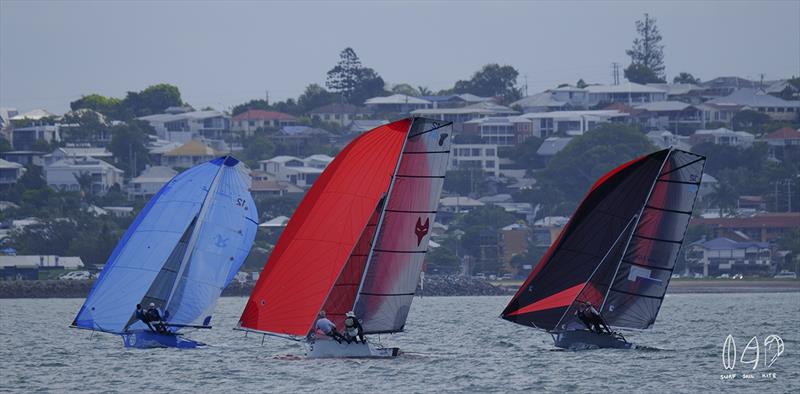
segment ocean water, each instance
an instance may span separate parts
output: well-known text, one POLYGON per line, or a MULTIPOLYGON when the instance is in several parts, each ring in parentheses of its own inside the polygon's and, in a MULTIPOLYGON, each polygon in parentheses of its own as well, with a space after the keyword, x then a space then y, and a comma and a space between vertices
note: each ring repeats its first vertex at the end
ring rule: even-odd
MULTIPOLYGON (((493 392, 536 391, 567 392, 611 391, 634 392, 800 392, 800 293, 775 294, 668 294, 654 330, 625 333, 628 340, 658 350, 624 350, 556 351, 548 334, 500 320, 497 316, 510 297, 432 297, 415 299, 404 334, 379 337, 385 345, 400 346, 406 353, 393 360, 311 360, 302 358, 301 344, 266 336, 248 334, 231 330, 243 309, 245 298, 222 298, 217 307, 215 329, 192 332, 190 337, 212 345, 196 350, 156 349, 124 349, 120 337, 67 328, 83 301, 78 299, 0 299, 0 391, 27 392, 113 391, 177 392, 384 392, 493 392), (721 357, 724 340, 730 333, 738 347, 734 370, 724 370, 721 357), (757 368, 741 361, 742 351, 754 335, 761 346, 757 368), (779 335, 786 349, 769 368, 763 362, 771 360, 776 348, 765 350, 763 341, 770 335, 779 335)), ((744 362, 753 360, 755 353, 752 349, 744 355, 744 362)))

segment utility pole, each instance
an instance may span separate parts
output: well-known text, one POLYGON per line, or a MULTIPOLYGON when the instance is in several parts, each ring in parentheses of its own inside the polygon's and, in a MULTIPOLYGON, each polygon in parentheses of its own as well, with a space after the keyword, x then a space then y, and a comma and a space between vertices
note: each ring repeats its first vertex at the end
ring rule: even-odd
POLYGON ((619 85, 619 74, 620 64, 617 62, 612 62, 612 72, 613 84, 615 85, 619 85))
POLYGON ((265 90, 265 101, 268 106, 269 104, 269 91, 267 90, 265 90))
POLYGON ((528 95, 528 81, 527 74, 524 74, 524 89, 525 97, 529 96, 528 95))
POLYGON ((791 189, 792 179, 788 178, 790 179, 786 179, 787 189, 787 202, 788 206, 787 208, 787 212, 792 212, 791 203, 791 189))

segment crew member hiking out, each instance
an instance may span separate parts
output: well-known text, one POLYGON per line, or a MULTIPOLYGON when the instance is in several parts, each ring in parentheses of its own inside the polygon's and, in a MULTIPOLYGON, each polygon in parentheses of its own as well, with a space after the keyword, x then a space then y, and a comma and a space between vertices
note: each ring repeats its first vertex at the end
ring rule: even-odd
POLYGON ((599 334, 611 333, 611 331, 598 311, 594 307, 592 304, 587 302, 578 310, 576 314, 578 318, 589 330, 599 334))
POLYGON ((137 304, 136 307, 136 313, 135 311, 136 318, 145 323, 151 331, 155 331, 155 329, 151 324, 145 313, 144 309, 143 309, 141 304, 137 304))
POLYGON ((165 333, 167 330, 160 313, 154 303, 150 303, 148 309, 144 313, 144 317, 143 321, 154 331, 160 333, 165 333), (152 325, 149 323, 153 323, 152 325))
POLYGON ((315 326, 317 330, 330 337, 337 341, 338 343, 342 343, 343 340, 350 344, 350 341, 337 331, 335 324, 331 320, 327 319, 325 311, 319 311, 318 319, 315 326))
POLYGON ((366 343, 366 340, 364 336, 363 329, 359 320, 353 311, 350 311, 346 313, 344 321, 345 330, 345 337, 349 340, 351 339, 357 343, 366 343))

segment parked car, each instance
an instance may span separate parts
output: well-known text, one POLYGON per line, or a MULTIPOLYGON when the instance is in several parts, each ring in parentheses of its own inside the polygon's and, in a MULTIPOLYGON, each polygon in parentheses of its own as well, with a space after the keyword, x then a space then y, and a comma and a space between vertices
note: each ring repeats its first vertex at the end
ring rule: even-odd
POLYGON ((64 280, 87 280, 91 278, 91 274, 87 271, 72 271, 63 274, 59 276, 59 279, 64 280))
POLYGON ((673 279, 677 279, 681 278, 681 275, 679 274, 672 274, 671 277, 673 279))
POLYGON ((729 279, 730 277, 730 275, 726 273, 724 274, 722 274, 717 277, 719 279, 729 279))
POLYGON ((509 273, 507 273, 502 275, 501 279, 506 280, 510 280, 512 279, 512 275, 509 273))
POLYGON ((479 273, 475 275, 474 278, 479 279, 486 279, 486 277, 485 273, 479 273))
POLYGON ((743 275, 741 274, 737 274, 733 275, 732 279, 743 279, 743 275))

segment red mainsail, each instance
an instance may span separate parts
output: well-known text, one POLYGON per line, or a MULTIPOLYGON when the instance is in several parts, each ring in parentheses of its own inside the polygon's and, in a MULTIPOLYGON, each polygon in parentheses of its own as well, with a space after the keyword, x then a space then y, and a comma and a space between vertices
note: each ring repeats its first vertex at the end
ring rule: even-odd
POLYGON ((240 318, 240 326, 248 329, 282 334, 303 336, 307 334, 359 241, 390 185, 411 125, 411 119, 404 119, 374 129, 360 136, 346 147, 328 167, 314 184, 293 215, 269 259, 240 318))

